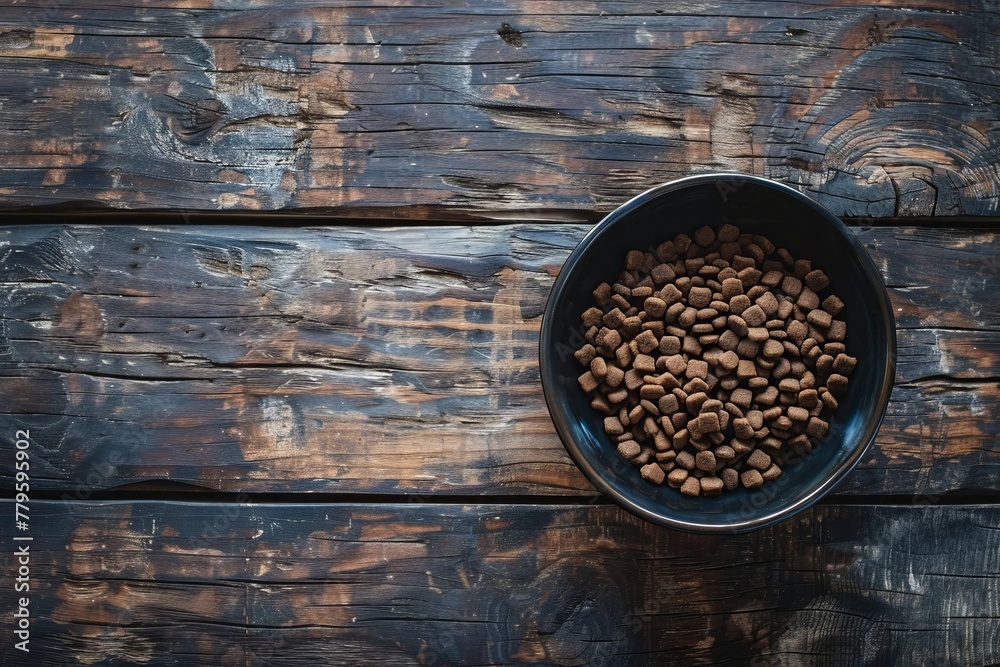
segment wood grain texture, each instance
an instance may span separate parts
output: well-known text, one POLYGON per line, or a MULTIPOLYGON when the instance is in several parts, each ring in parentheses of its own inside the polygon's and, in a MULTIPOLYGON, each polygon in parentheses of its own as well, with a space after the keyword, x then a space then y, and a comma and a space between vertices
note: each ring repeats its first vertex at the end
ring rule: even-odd
MULTIPOLYGON (((6 665, 129 664, 282 665, 655 665, 670 664, 721 665, 987 665, 1000 661, 1000 614, 995 603, 1000 572, 1000 509, 983 506, 874 507, 825 505, 748 536, 698 536, 657 528, 608 505, 561 507, 494 505, 229 505, 161 502, 89 503, 35 502, 32 517, 32 632, 30 662, 2 641, 0 659, 6 665)), ((9 610, 13 586, 9 567, 0 572, 0 598, 9 610)), ((4 613, 0 626, 8 637, 12 618, 4 613)), ((10 521, 2 523, 0 533, 7 540, 10 521)))
MULTIPOLYGON (((595 494, 558 441, 544 404, 537 371, 538 328, 549 288, 563 261, 588 228, 576 225, 516 225, 491 227, 267 229, 227 227, 19 226, 0 229, 0 434, 30 428, 39 465, 32 470, 33 486, 84 500, 94 491, 137 482, 165 480, 229 492, 337 492, 435 494, 595 494)), ((838 490, 850 494, 933 494, 986 492, 997 487, 1000 396, 1000 318, 994 260, 1000 253, 997 232, 877 228, 856 230, 890 286, 899 329, 899 361, 896 387, 875 447, 838 490)), ((0 440, 0 480, 12 487, 13 442, 0 440)))
POLYGON ((995 215, 1000 209, 1000 86, 996 66, 1000 45, 1000 7, 995 0, 924 0, 901 7, 885 2, 692 2, 666 8, 661 2, 502 0, 485 8, 458 2, 422 4, 272 0, 217 2, 123 0, 112 8, 96 3, 27 0, 0 10, 0 133, 0 205, 84 202, 122 208, 284 209, 323 208, 359 215, 469 219, 558 217, 577 220, 611 208, 648 186, 694 172, 726 170, 769 176, 805 189, 840 216, 995 215))

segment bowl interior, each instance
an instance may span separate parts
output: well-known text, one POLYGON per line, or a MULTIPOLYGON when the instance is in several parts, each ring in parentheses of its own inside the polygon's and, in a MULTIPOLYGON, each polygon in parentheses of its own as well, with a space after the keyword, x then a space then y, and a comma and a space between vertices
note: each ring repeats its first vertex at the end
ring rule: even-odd
POLYGON ((552 290, 543 320, 540 355, 543 387, 553 421, 572 457, 591 481, 623 506, 651 521, 683 529, 724 532, 750 530, 779 520, 813 503, 856 463, 874 436, 885 410, 894 373, 895 329, 886 291, 867 252, 841 222, 806 197, 785 186, 763 179, 726 175, 685 179, 651 190, 619 208, 599 223, 569 257, 552 290), (778 247, 786 247, 795 259, 809 259, 829 276, 832 285, 820 294, 836 293, 847 305, 839 317, 847 322, 847 352, 859 359, 846 394, 830 420, 830 434, 813 451, 786 465, 779 478, 752 492, 742 488, 714 497, 688 497, 665 485, 655 486, 641 479, 638 468, 620 457, 610 436, 603 432, 603 416, 592 409, 576 378, 584 371, 571 354, 584 343, 580 314, 593 304, 592 290, 603 281, 613 282, 622 270, 628 249, 650 249, 682 232, 689 234, 702 225, 719 226, 728 221, 744 232, 764 234, 778 247))

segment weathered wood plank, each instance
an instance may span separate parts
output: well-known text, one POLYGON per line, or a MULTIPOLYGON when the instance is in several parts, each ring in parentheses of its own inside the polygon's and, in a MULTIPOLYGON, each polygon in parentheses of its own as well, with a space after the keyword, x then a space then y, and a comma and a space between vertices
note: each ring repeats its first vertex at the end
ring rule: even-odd
MULTIPOLYGON (((92 491, 141 481, 166 480, 226 491, 407 493, 594 494, 555 436, 541 393, 537 368, 538 329, 548 290, 564 258, 588 228, 564 224, 473 228, 359 229, 176 228, 19 226, 0 230, 0 434, 30 428, 39 464, 32 477, 39 487, 86 499, 92 491)), ((944 494, 995 489, 999 478, 1000 310, 992 261, 1000 254, 1000 236, 994 232, 884 228, 858 230, 890 285, 900 329, 897 386, 875 449, 839 489, 854 494, 944 494)), ((12 441, 0 440, 0 478, 10 487, 13 470, 12 441)))
MULTIPOLYGON (((30 657, 15 651, 10 640, 0 643, 0 659, 5 665, 136 664, 286 665, 441 665, 464 664, 626 665, 664 664, 981 665, 1000 662, 1000 616, 996 604, 1000 574, 1000 508, 989 506, 882 507, 825 505, 751 535, 701 537, 651 526, 610 505, 561 507, 494 505, 229 505, 161 502, 91 503, 33 502, 32 507, 30 657)), ((12 609, 13 569, 0 570, 3 609, 12 609)), ((5 638, 11 637, 11 613, 0 620, 5 638)), ((9 544, 9 522, 2 523, 0 535, 9 544)))
POLYGON ((817 3, 805 1, 660 3, 601 0, 569 5, 541 0, 503 0, 480 8, 461 3, 330 3, 325 0, 208 3, 125 0, 110 8, 97 4, 28 0, 0 9, 0 133, 0 203, 9 207, 83 201, 125 208, 169 207, 278 209, 331 208, 356 215, 390 215, 411 206, 409 217, 491 218, 563 211, 571 217, 609 209, 650 185, 694 172, 728 170, 764 175, 798 185, 840 215, 985 215, 1000 211, 1000 112, 996 57, 1000 44, 1000 14, 996 0, 925 0, 902 7, 884 1, 817 3))

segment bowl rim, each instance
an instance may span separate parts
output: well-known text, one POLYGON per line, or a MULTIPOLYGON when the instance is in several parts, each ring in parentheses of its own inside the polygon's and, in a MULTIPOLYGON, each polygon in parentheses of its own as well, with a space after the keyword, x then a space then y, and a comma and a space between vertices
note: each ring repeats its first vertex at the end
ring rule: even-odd
POLYGON ((539 340, 539 368, 543 393, 550 417, 565 448, 576 465, 596 488, 626 510, 652 523, 688 532, 703 533, 745 533, 777 523, 810 507, 826 494, 854 468, 873 443, 886 413, 895 377, 897 346, 895 321, 887 288, 868 251, 842 221, 819 203, 790 186, 767 178, 733 172, 713 172, 682 177, 647 189, 615 208, 592 227, 565 260, 552 286, 544 309, 539 340), (827 220, 838 233, 852 246, 881 306, 877 311, 887 335, 885 355, 885 371, 877 396, 876 411, 851 454, 807 494, 794 503, 755 518, 715 523, 685 521, 646 509, 613 489, 580 450, 572 437, 566 415, 556 408, 556 394, 560 387, 551 370, 550 351, 554 343, 552 316, 554 305, 564 290, 570 272, 562 269, 574 265, 596 240, 613 224, 647 202, 671 192, 704 183, 719 182, 733 180, 735 185, 750 183, 774 189, 799 201, 827 220))

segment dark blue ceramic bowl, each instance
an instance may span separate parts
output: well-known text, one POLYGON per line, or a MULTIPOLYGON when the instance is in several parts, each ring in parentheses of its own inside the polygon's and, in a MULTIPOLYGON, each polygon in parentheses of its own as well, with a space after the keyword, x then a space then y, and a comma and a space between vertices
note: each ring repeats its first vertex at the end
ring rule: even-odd
POLYGON ((887 292, 873 262, 854 234, 827 210, 794 189, 766 179, 735 174, 711 174, 685 178, 650 189, 619 207, 595 226, 569 256, 555 282, 544 313, 540 341, 540 371, 545 398, 555 426, 571 457, 595 486, 627 510, 651 522, 692 532, 732 533, 749 531, 783 520, 816 502, 853 468, 873 440, 885 413, 894 377, 896 348, 894 320, 887 292), (655 486, 641 479, 638 468, 620 457, 612 440, 603 430, 603 416, 592 409, 576 379, 584 370, 571 354, 583 344, 580 315, 593 304, 592 290, 603 281, 613 282, 622 270, 628 249, 649 249, 682 232, 689 234, 702 225, 717 227, 728 221, 746 232, 763 234, 798 259, 809 259, 829 276, 832 290, 847 304, 839 317, 847 322, 847 352, 859 359, 848 390, 830 421, 830 433, 812 452, 786 464, 780 477, 753 491, 742 488, 713 497, 688 497, 665 485, 655 486))

